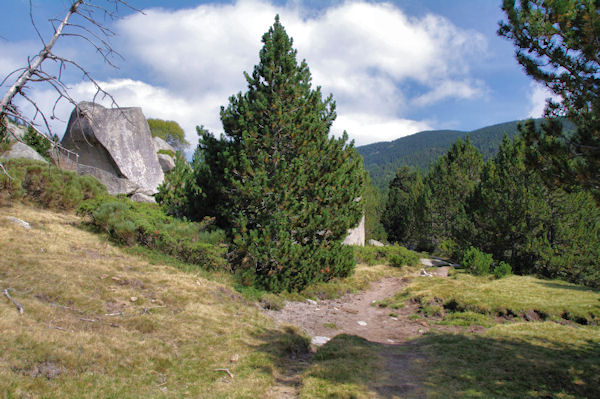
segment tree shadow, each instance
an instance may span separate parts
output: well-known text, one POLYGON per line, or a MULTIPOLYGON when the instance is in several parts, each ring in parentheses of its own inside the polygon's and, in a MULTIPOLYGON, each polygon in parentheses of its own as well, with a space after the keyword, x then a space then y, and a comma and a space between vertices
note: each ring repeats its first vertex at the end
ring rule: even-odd
POLYGON ((552 339, 533 336, 507 339, 485 336, 433 332, 419 338, 413 342, 428 361, 422 368, 426 375, 425 388, 441 397, 457 397, 514 398, 537 397, 547 398, 562 397, 600 397, 600 343, 588 339, 581 345, 569 344, 552 339))
POLYGON ((600 293, 600 289, 594 289, 594 288, 577 285, 565 285, 549 281, 541 281, 537 283, 540 284, 550 288, 554 288, 570 290, 579 291, 586 291, 592 293, 600 293))
MULTIPOLYGON (((501 398, 600 397, 600 343, 591 339, 574 344, 568 344, 557 339, 532 336, 508 338, 441 332, 430 332, 405 344, 398 345, 374 343, 353 335, 340 334, 312 353, 296 350, 305 346, 299 343, 303 338, 297 330, 269 330, 259 336, 265 342, 255 348, 271 355, 276 370, 270 370, 277 383, 292 386, 308 397, 376 397, 385 399, 435 397, 468 398, 472 397, 501 398)), ((559 338, 568 341, 568 337, 559 338)))

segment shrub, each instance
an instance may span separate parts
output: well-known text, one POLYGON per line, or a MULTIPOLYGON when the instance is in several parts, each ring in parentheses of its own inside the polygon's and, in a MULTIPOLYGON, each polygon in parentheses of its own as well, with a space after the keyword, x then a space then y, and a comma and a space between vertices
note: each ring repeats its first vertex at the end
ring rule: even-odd
POLYGON ((33 127, 29 126, 26 131, 22 138, 23 142, 32 148, 48 161, 50 161, 50 156, 49 152, 52 146, 51 141, 47 138, 36 132, 33 127))
POLYGON ((485 253, 476 248, 471 246, 465 253, 462 264, 473 274, 476 275, 485 275, 490 273, 490 268, 493 262, 492 254, 485 253))
POLYGON ((357 261, 358 262, 367 264, 371 266, 378 264, 388 264, 395 267, 400 267, 405 265, 412 266, 417 265, 420 257, 418 253, 398 245, 389 245, 384 247, 364 246, 353 246, 354 250, 354 255, 357 261))
POLYGON ((106 188, 97 180, 90 176, 79 176, 74 172, 66 171, 54 166, 45 164, 41 162, 21 158, 2 161, 11 178, 0 172, 0 205, 7 205, 14 201, 21 201, 30 202, 43 207, 62 210, 68 210, 77 208, 81 201, 107 195, 106 188))
POLYGON ((494 268, 493 273, 496 278, 499 279, 508 275, 511 274, 512 270, 511 266, 507 263, 503 261, 500 261, 494 268))
POLYGON ((109 197, 107 196, 83 202, 77 211, 81 215, 88 216, 92 225, 103 231, 107 232, 114 241, 124 245, 131 245, 138 244, 174 257, 184 262, 199 265, 206 269, 212 270, 224 267, 225 263, 223 257, 224 250, 220 245, 224 239, 224 233, 220 230, 208 231, 214 219, 206 219, 200 223, 184 221, 168 216, 155 204, 139 203, 133 202, 126 198, 109 197))

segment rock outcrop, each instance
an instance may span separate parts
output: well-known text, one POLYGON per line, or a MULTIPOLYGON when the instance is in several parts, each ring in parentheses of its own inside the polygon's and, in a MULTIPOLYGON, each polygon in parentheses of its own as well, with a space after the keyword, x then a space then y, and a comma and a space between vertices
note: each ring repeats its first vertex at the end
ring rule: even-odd
POLYGON ((48 161, 32 148, 25 144, 16 140, 12 144, 10 149, 4 153, 0 154, 0 158, 10 159, 17 158, 24 158, 43 162, 48 164, 48 161))
POLYGON ((155 194, 164 177, 146 119, 139 107, 131 108, 108 109, 97 104, 82 101, 72 112, 66 132, 61 142, 62 146, 79 154, 77 169, 79 173, 93 175, 106 185, 110 194, 117 194, 122 193, 130 195, 137 192, 147 195, 155 194))
POLYGON ((343 244, 350 245, 354 245, 365 246, 365 216, 363 215, 358 226, 355 228, 349 230, 347 236, 343 242, 343 244))
POLYGON ((153 137, 153 141, 159 162, 160 165, 164 173, 166 173, 175 168, 175 162, 174 155, 176 152, 175 148, 173 147, 160 137, 153 137), (163 153, 168 151, 170 154, 163 153), (161 154, 158 152, 162 150, 161 154))

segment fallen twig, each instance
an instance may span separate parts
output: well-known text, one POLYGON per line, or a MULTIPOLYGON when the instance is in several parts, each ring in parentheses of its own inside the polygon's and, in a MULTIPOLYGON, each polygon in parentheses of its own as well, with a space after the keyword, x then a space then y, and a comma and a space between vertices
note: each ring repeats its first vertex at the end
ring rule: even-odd
POLYGON ((123 312, 117 312, 115 313, 108 313, 104 315, 106 316, 119 316, 123 315, 123 312))
POLYGON ((229 377, 233 379, 234 377, 234 375, 230 372, 228 368, 218 368, 213 371, 221 371, 226 372, 229 376, 229 377))
POLYGON ((9 292, 8 292, 10 288, 6 288, 4 291, 4 295, 16 306, 20 314, 22 315, 24 312, 23 306, 20 304, 10 296, 9 292))
POLYGON ((88 322, 96 322, 99 320, 94 319, 80 318, 79 318, 80 320, 88 322))

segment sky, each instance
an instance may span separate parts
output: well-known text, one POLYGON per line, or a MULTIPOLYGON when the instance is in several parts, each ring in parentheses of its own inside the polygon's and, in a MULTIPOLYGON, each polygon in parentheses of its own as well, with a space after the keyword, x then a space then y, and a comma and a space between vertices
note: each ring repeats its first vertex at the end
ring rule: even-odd
MULTIPOLYGON (((392 140, 424 130, 441 129, 472 130, 496 123, 542 116, 545 100, 550 94, 527 77, 514 58, 514 47, 510 41, 497 36, 498 22, 504 19, 499 0, 407 0, 385 1, 249 0, 213 1, 181 0, 130 0, 143 14, 120 6, 116 21, 96 16, 116 34, 110 38, 111 45, 122 57, 111 58, 117 69, 105 63, 87 42, 74 36, 60 38, 54 52, 78 61, 122 107, 140 106, 146 117, 178 121, 194 148, 197 141, 195 126, 202 125, 217 135, 223 132, 219 117, 220 107, 228 104, 229 97, 248 88, 243 72, 251 72, 258 62, 262 36, 272 24, 277 13, 298 52, 298 61, 305 59, 311 71, 313 86, 320 86, 325 95, 333 94, 337 107, 337 118, 332 127, 332 134, 339 135, 345 130, 356 145, 392 140)), ((29 18, 29 0, 0 0, 0 79, 26 64, 43 47, 29 18)), ((42 36, 47 40, 52 32, 49 18, 64 18, 70 0, 32 0, 34 21, 42 36)), ((61 73, 75 101, 91 101, 96 91, 75 68, 67 68, 61 73)), ((43 83, 31 83, 26 92, 50 116, 56 100, 54 89, 43 83)), ((62 137, 73 105, 63 100, 55 108, 56 118, 50 122, 53 132, 62 137)), ((33 116, 33 108, 22 99, 17 101, 23 112, 33 116)), ((10 77, 0 89, 2 96, 14 79, 10 77)), ((47 62, 46 71, 57 73, 56 66, 47 62)), ((101 104, 110 105, 108 98, 96 98, 101 104)))

